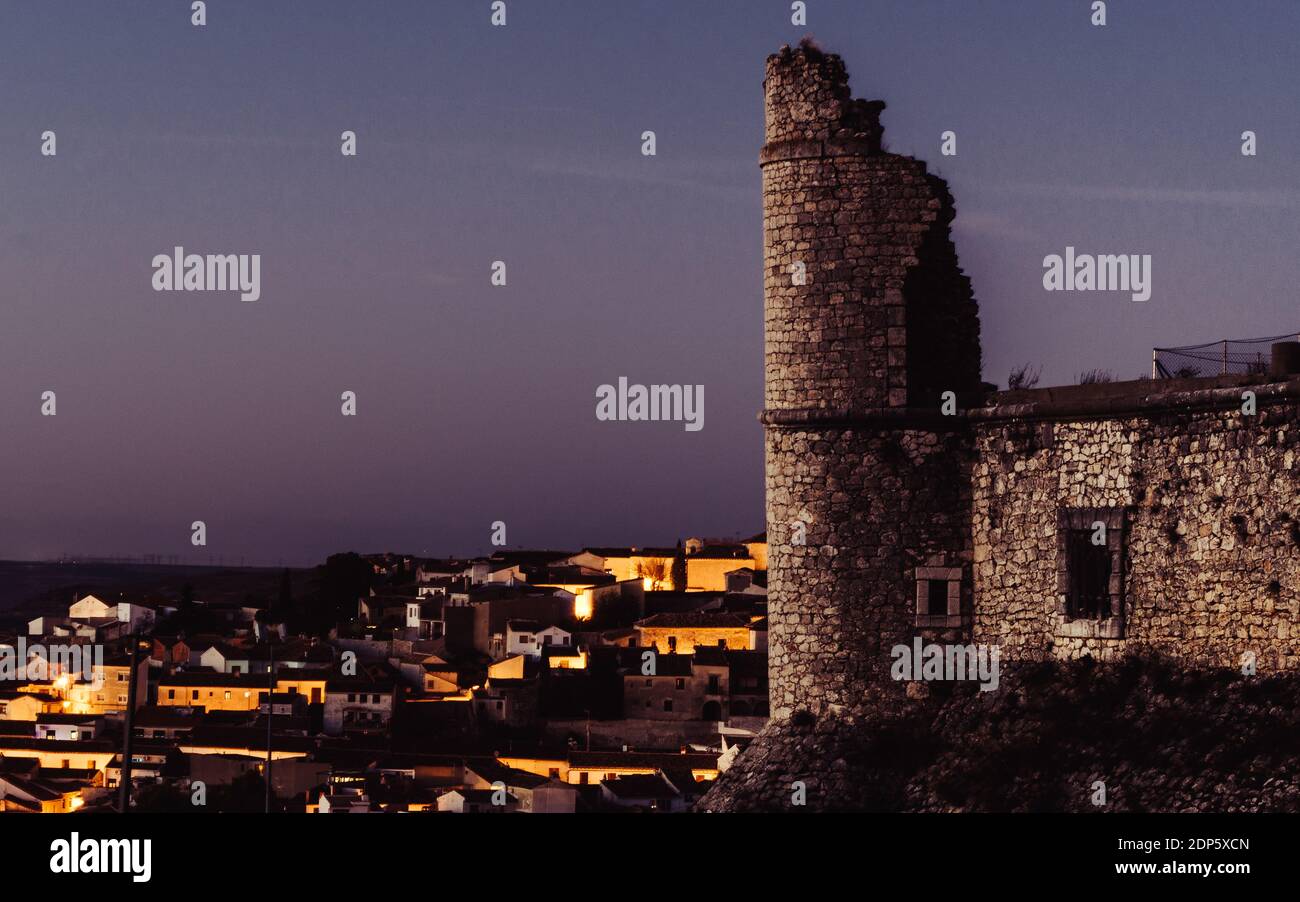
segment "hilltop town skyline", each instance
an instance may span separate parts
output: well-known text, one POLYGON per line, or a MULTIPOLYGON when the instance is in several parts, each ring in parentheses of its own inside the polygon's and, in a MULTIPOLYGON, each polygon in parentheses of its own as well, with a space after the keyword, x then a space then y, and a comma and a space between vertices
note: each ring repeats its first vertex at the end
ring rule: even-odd
POLYGON ((0 822, 17 887, 184 886, 212 870, 202 853, 251 846, 256 885, 382 893, 412 881, 515 876, 502 857, 524 847, 554 873, 717 880, 721 834, 781 855, 740 863, 729 890, 843 860, 960 883, 1010 855, 1012 886, 1187 875, 1231 883, 1285 869, 1290 833, 1276 816, 1300 813, 1300 265, 1293 247, 1300 204, 1300 84, 1293 77, 1300 4, 1097 0, 464 0, 0 3, 0 680, 0 816, 0 822), (923 839, 898 825, 906 814, 930 814, 923 839), (995 830, 972 830, 968 814, 1002 815, 995 830))

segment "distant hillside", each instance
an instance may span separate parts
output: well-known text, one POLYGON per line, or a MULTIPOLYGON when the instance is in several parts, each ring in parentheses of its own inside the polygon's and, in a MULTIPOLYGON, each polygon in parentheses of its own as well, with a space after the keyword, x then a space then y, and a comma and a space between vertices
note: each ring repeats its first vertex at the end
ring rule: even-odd
MULTIPOLYGON (((241 600, 248 596, 271 599, 279 592, 282 570, 278 568, 248 568, 133 564, 0 561, 0 616, 10 622, 67 607, 76 592, 96 591, 138 593, 179 598, 184 585, 191 584, 197 598, 213 601, 229 599, 241 600)), ((295 586, 301 587, 309 571, 290 569, 295 586)))

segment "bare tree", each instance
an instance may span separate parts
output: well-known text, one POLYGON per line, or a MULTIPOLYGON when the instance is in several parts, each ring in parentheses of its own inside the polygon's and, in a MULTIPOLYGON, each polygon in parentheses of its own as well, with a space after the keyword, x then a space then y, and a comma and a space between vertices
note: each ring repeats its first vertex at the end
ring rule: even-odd
POLYGON ((1040 368, 1033 368, 1027 363, 1017 368, 1012 370, 1008 377, 1008 390, 1030 389, 1037 385, 1040 375, 1040 368))
POLYGON ((636 576, 651 579, 651 591, 656 591, 669 579, 670 563, 667 558, 649 558, 637 563, 636 576))

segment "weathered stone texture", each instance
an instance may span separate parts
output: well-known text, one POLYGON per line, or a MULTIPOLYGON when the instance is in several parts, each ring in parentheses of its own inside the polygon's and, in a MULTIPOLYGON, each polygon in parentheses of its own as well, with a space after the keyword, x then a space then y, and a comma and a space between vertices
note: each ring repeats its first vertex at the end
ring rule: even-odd
POLYGON ((977 461, 973 470, 975 641, 1001 645, 1004 658, 1082 655, 1110 659, 1139 647, 1156 649, 1194 665, 1240 667, 1245 653, 1253 652, 1260 670, 1300 668, 1300 414, 1293 401, 1243 415, 1239 408, 1057 423, 990 423, 977 426, 977 461), (1058 509, 1117 508, 1125 510, 1122 638, 1070 637, 1057 628, 1058 509))
MULTIPOLYGON (((865 686, 888 682, 889 648, 912 640, 915 609, 912 576, 917 566, 961 566, 968 561, 969 499, 964 496, 960 462, 969 455, 966 435, 914 430, 874 431, 860 428, 774 429, 768 430, 766 458, 769 530, 769 657, 773 717, 787 717, 801 707, 819 713, 832 705, 853 709, 865 703, 865 686), (792 523, 803 522, 806 544, 791 544, 792 523)), ((968 592, 962 607, 970 611, 968 592)))
MULTIPOLYGON (((788 718, 802 709, 837 721, 900 692, 887 678, 890 646, 913 635, 915 567, 969 567, 969 475, 960 465, 970 457, 969 432, 937 417, 941 391, 968 398, 979 390, 978 324, 970 284, 959 268, 948 230, 955 211, 947 187, 917 160, 884 152, 879 115, 884 103, 852 100, 842 60, 805 46, 769 57, 765 82, 766 142, 763 149, 766 457, 769 553, 769 646, 773 726, 746 754, 748 770, 788 743, 788 718)), ((782 776, 772 787, 743 793, 785 792, 782 776)), ((969 590, 963 589, 963 609, 969 612, 969 590)))
POLYGON ((947 229, 954 212, 946 186, 916 160, 883 152, 879 116, 883 103, 852 100, 840 58, 804 46, 769 57, 766 76, 767 143, 763 150, 768 521, 769 535, 770 647, 774 716, 787 716, 797 708, 861 705, 864 685, 878 681, 888 662, 888 647, 910 634, 914 609, 908 578, 916 565, 961 565, 969 519, 958 462, 967 457, 967 439, 946 429, 939 432, 911 413, 919 403, 933 421, 941 390, 967 395, 979 385, 978 327, 969 283, 959 270, 947 229), (951 325, 946 353, 909 347, 910 329, 945 322, 951 325), (862 418, 887 412, 898 417, 895 427, 838 425, 835 417, 862 418), (795 523, 803 524, 805 543, 794 544, 795 523))

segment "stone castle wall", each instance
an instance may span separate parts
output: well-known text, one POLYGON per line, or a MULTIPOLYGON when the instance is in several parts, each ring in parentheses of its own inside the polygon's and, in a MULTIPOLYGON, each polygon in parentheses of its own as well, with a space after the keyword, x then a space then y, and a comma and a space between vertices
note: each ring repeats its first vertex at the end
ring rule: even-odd
POLYGON ((1090 655, 1104 660, 1140 647, 1154 649, 1198 666, 1240 667, 1245 653, 1254 653, 1260 672, 1300 667, 1300 409, 1293 385, 1249 386, 1141 395, 1142 382, 1126 389, 1147 409, 1100 417, 1070 415, 1068 401, 1058 411, 990 409, 975 421, 977 460, 973 468, 974 641, 1001 646, 1003 658, 1090 655), (1121 514, 1119 617, 1112 635, 1062 618, 1061 574, 1066 563, 1058 532, 1071 511, 1080 511, 1084 527, 1111 512, 1121 514), (1243 390, 1257 393, 1259 408, 1254 416, 1241 413, 1243 390))
POLYGON ((1300 667, 1300 451, 1300 378, 1272 384, 1248 377, 1120 383, 987 394, 981 383, 978 312, 948 232, 955 211, 947 187, 918 161, 886 152, 879 115, 885 104, 852 99, 841 59, 803 44, 768 58, 765 83, 766 143, 761 152, 764 210, 765 412, 771 722, 700 803, 704 810, 789 810, 793 780, 807 784, 810 810, 871 806, 871 774, 852 770, 873 741, 860 726, 927 693, 890 679, 891 648, 914 639, 998 645, 1004 659, 1107 658, 1150 647, 1195 665, 1241 666, 1250 651, 1260 671, 1300 667), (1100 544, 1081 547, 1079 533, 1104 525, 1100 544), (1095 617, 1071 609, 1083 596, 1105 612, 1095 617), (1258 394, 1258 413, 1241 413, 1245 389, 1258 394), (941 410, 943 392, 956 394, 957 410, 941 410))

